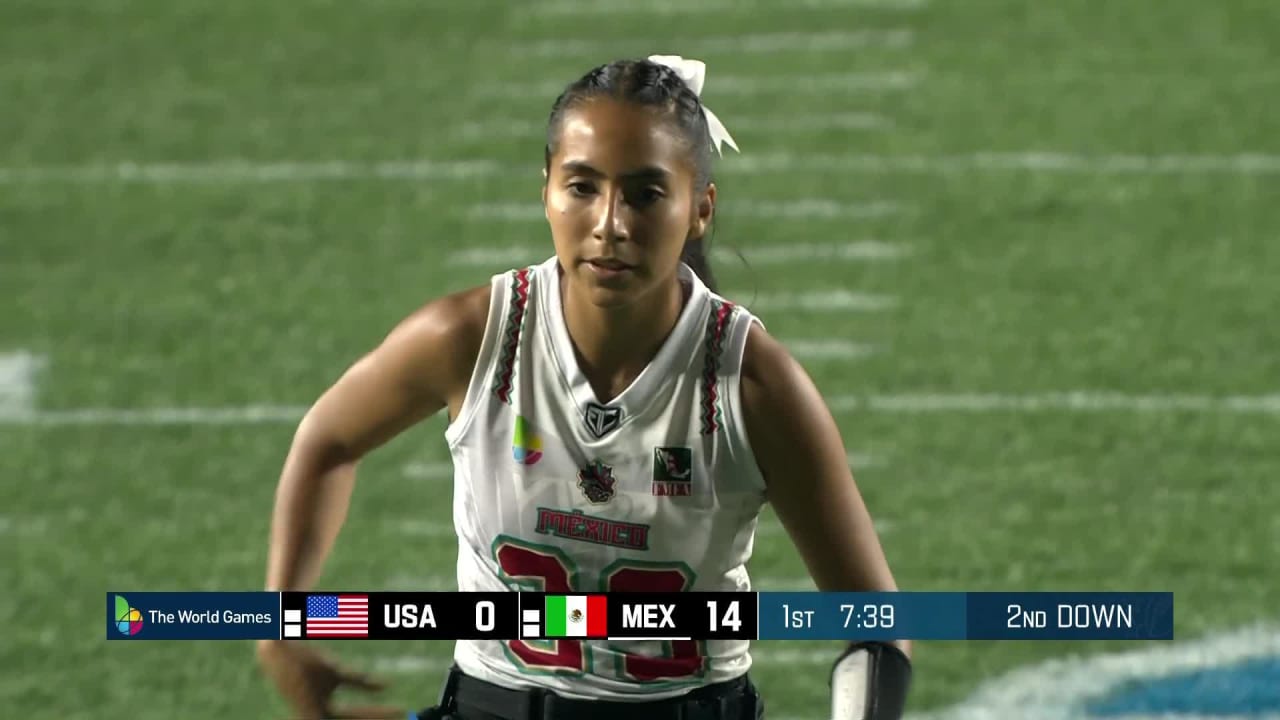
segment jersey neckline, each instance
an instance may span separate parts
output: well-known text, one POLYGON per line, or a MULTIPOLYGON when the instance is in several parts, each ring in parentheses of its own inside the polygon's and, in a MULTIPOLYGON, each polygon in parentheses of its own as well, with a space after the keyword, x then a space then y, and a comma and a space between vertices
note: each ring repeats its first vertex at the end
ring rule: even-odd
POLYGON ((599 400, 585 375, 580 369, 564 317, 558 258, 552 257, 538 268, 545 302, 538 302, 550 344, 561 375, 568 388, 580 417, 584 418, 589 431, 599 439, 644 411, 673 366, 681 357, 688 356, 689 343, 697 336, 709 290, 685 263, 680 263, 678 270, 680 281, 689 286, 690 292, 673 329, 654 356, 631 383, 606 404, 599 400), (608 417, 616 418, 611 427, 607 426, 608 417), (592 431, 594 416, 598 431, 592 431))

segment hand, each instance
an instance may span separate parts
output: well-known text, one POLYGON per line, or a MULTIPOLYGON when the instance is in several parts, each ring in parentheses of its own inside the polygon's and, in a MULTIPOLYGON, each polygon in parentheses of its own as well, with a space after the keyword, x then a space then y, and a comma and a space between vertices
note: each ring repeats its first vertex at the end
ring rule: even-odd
POLYGON ((408 713, 404 709, 385 705, 347 708, 334 708, 331 698, 340 687, 348 686, 367 692, 378 692, 385 689, 385 684, 364 674, 345 669, 323 654, 298 642, 282 641, 264 641, 258 644, 257 653, 259 663, 292 709, 291 720, 327 720, 334 718, 361 720, 403 719, 408 713))

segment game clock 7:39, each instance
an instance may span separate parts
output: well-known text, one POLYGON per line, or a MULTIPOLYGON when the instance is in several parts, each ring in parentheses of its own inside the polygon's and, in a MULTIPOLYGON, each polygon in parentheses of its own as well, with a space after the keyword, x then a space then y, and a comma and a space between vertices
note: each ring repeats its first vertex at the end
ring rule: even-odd
POLYGON ((843 616, 843 628, 848 629, 893 629, 895 625, 895 617, 894 606, 890 604, 840 604, 840 610, 843 616))

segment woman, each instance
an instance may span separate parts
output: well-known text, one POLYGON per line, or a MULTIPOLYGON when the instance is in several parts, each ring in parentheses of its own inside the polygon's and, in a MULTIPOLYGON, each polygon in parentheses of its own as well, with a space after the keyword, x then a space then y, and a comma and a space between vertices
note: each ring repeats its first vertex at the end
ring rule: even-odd
MULTIPOLYGON (((748 590, 746 571, 759 510, 767 498, 790 534, 819 590, 884 591, 897 589, 850 471, 837 425, 806 373, 749 312, 717 295, 702 246, 718 197, 710 176, 713 147, 733 140, 699 99, 705 66, 675 56, 602 65, 569 86, 555 103, 549 120, 543 200, 556 252, 546 263, 494 276, 489 284, 432 301, 405 320, 319 399, 299 426, 276 493, 267 584, 270 591, 311 589, 342 524, 360 457, 444 407, 451 421, 445 435, 455 464, 454 513, 459 539, 458 582, 460 591, 535 589, 543 591, 748 590), (575 537, 571 526, 586 519, 614 523, 607 539, 575 537)), ((740 641, 619 643, 561 639, 546 645, 521 641, 459 641, 442 701, 419 717, 470 720, 597 717, 754 718, 764 712, 748 676, 748 645, 740 641)), ((834 712, 838 720, 899 718, 910 672, 906 644, 862 643, 848 647, 833 669, 834 712)), ((330 696, 340 685, 373 686, 300 643, 261 642, 259 660, 300 717, 404 717, 395 708, 333 709, 330 696)))

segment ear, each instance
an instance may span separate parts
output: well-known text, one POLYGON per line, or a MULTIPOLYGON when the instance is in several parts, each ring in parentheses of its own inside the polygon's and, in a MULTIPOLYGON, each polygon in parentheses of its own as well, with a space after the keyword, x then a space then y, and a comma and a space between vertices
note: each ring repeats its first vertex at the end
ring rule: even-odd
POLYGON ((714 183, 709 183, 705 192, 699 197, 694 209, 694 217, 691 226, 690 237, 704 237, 713 219, 717 192, 717 188, 714 183))
POLYGON ((546 168, 545 167, 543 171, 544 182, 541 191, 541 198, 544 209, 544 216, 549 222, 549 214, 547 210, 548 175, 546 168))

